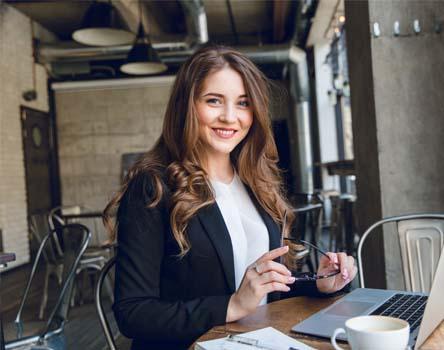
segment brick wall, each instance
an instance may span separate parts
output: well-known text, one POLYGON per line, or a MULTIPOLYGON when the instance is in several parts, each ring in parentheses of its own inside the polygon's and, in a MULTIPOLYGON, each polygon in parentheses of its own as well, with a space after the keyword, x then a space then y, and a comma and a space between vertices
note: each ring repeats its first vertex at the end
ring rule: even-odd
POLYGON ((163 117, 174 77, 162 77, 160 78, 139 78, 104 81, 53 84, 55 95, 62 198, 63 205, 81 205, 96 210, 102 210, 120 184, 121 158, 122 153, 147 151, 151 147, 160 135, 163 121, 163 117))
POLYGON ((32 54, 31 25, 30 19, 8 5, 0 2, 0 227, 3 232, 3 251, 16 252, 17 260, 11 267, 25 263, 29 261, 29 246, 27 220, 26 192, 20 114, 20 106, 26 106, 43 111, 48 111, 47 85, 47 77, 45 69, 39 65, 34 65, 32 54), (36 88, 38 97, 36 101, 27 102, 22 99, 22 92, 33 88, 33 74, 35 74, 36 88))

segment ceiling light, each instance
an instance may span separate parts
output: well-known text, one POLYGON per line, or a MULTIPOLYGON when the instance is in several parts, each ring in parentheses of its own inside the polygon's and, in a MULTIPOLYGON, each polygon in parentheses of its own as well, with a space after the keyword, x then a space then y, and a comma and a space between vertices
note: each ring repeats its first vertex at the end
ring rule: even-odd
POLYGON ((123 64, 120 68, 122 72, 133 75, 142 75, 157 74, 166 71, 168 67, 163 63, 161 61, 156 51, 152 46, 149 36, 145 31, 142 23, 141 14, 142 8, 139 0, 139 9, 140 17, 138 33, 132 48, 128 54, 127 59, 127 63, 123 64))
POLYGON ((105 2, 94 0, 93 2, 87 10, 82 21, 81 28, 75 31, 72 36, 74 40, 82 44, 93 46, 108 46, 130 44, 134 39, 134 33, 126 29, 127 25, 117 10, 112 4, 111 1, 105 2))

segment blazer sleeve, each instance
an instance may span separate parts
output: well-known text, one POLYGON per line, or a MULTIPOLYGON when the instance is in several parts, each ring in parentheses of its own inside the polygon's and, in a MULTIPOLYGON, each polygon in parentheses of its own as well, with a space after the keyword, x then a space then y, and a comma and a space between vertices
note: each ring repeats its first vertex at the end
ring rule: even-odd
POLYGON ((160 290, 160 278, 162 262, 164 255, 164 243, 168 222, 166 210, 160 205, 154 208, 146 208, 145 196, 140 196, 141 191, 129 189, 122 200, 118 213, 118 249, 116 262, 114 314, 120 331, 127 337, 143 340, 161 342, 191 342, 214 326, 225 324, 227 309, 230 295, 207 296, 185 301, 176 301, 162 300, 160 290))

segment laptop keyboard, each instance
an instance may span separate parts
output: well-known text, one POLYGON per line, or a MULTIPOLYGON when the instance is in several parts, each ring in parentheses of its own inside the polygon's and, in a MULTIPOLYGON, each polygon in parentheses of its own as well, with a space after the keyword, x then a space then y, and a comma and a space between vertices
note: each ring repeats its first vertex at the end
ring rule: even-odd
POLYGON ((404 320, 408 322, 410 326, 410 332, 412 332, 420 325, 424 312, 428 297, 419 295, 396 294, 388 300, 377 309, 370 314, 375 315, 389 316, 399 318, 404 320))

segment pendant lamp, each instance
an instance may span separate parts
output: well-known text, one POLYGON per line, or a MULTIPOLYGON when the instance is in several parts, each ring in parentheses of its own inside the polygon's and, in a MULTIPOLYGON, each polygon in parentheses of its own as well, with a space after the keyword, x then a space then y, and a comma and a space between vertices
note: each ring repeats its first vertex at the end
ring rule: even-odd
POLYGON ((168 67, 163 63, 162 63, 156 51, 152 46, 149 36, 145 31, 142 22, 141 17, 142 8, 139 0, 139 13, 140 15, 138 32, 134 43, 127 57, 127 62, 120 67, 121 71, 127 74, 136 75, 145 75, 163 73, 168 67))
POLYGON ((93 2, 87 10, 82 21, 81 28, 75 31, 72 36, 74 40, 84 45, 97 46, 108 46, 130 44, 134 39, 134 34, 130 31, 126 29, 127 25, 118 11, 112 4, 111 1, 105 2, 94 0, 93 2))

